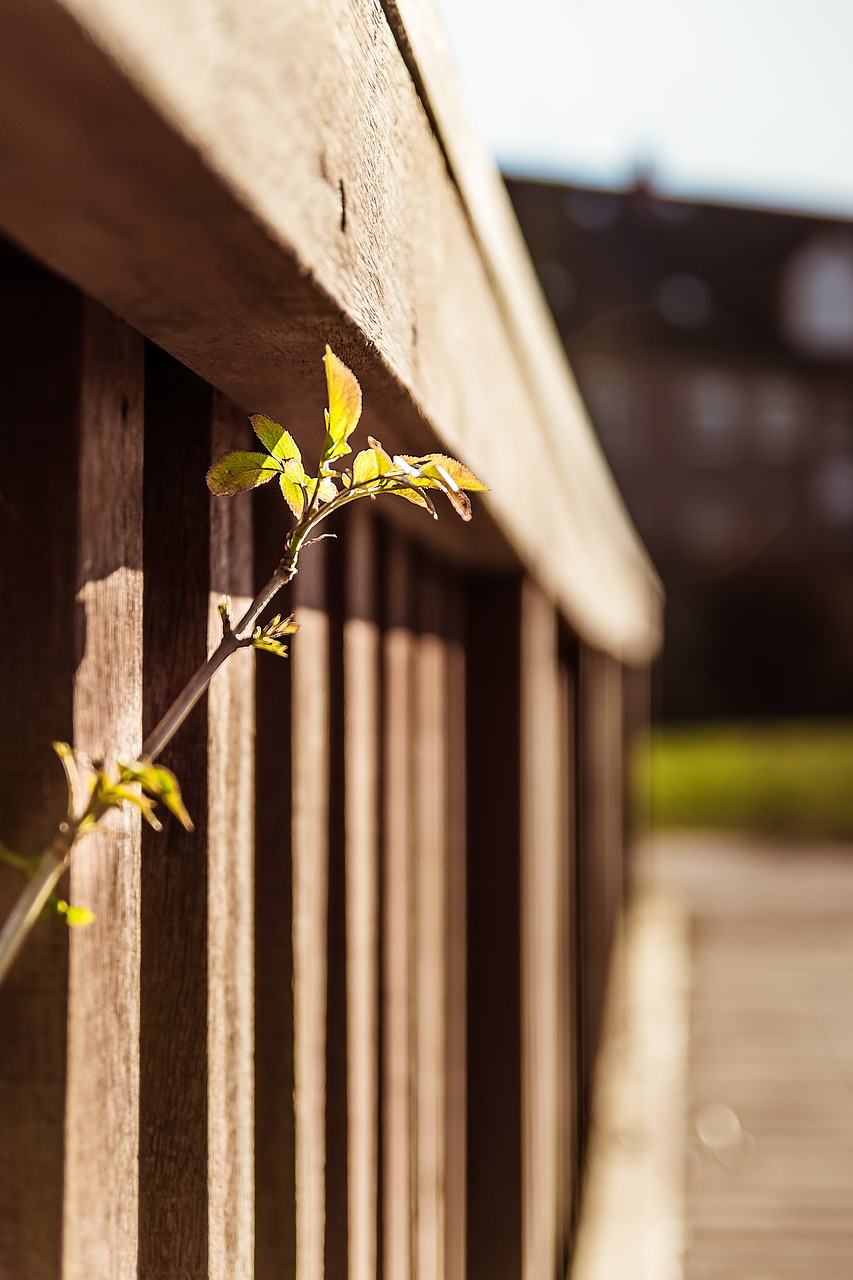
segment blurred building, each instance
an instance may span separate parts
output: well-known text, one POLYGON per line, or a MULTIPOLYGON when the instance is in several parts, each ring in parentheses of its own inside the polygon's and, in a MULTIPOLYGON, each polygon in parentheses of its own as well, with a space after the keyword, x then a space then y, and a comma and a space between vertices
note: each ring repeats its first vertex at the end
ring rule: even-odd
POLYGON ((625 193, 509 179, 509 191, 602 444, 636 524, 667 585, 668 617, 661 704, 667 718, 853 714, 853 224, 826 218, 663 198, 643 183, 625 193))

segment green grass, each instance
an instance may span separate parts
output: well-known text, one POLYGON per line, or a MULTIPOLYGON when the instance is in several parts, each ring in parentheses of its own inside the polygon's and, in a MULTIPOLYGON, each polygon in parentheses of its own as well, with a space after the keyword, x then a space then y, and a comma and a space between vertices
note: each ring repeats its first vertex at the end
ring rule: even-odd
POLYGON ((655 730, 649 747, 637 760, 636 779, 642 795, 648 786, 652 826, 736 828, 795 837, 853 838, 853 723, 785 723, 756 725, 736 724, 655 730))

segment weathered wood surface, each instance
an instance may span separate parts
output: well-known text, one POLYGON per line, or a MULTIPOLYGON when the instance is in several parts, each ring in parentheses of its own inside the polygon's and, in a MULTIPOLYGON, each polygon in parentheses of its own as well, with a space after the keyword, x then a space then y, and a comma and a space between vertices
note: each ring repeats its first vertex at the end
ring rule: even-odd
POLYGON ((692 917, 692 990, 687 1170, 687 1280, 732 1280, 767 1274, 787 1280, 847 1280, 853 1267, 853 1127, 849 1119, 853 1063, 853 863, 849 847, 791 847, 715 835, 674 835, 655 838, 643 863, 643 874, 681 897, 692 917))
POLYGON ((381 736, 380 679, 381 643, 378 622, 376 559, 377 532, 370 512, 358 505, 352 510, 347 532, 347 615, 344 627, 344 701, 346 896, 347 1077, 347 1158, 349 1274, 352 1280, 373 1280, 377 1272, 379 1120, 379 902, 381 736))
POLYGON ((296 1280, 320 1280, 324 1274, 326 1210, 326 1028, 328 967, 327 956, 329 844, 329 620, 325 609, 325 567, 323 547, 314 547, 295 581, 296 615, 300 630, 292 646, 291 792, 292 800, 294 1064, 296 1247, 296 1280))
MULTIPOLYGON (((255 717, 254 656, 250 649, 234 654, 217 674, 208 692, 208 1162, 208 1247, 210 1280, 252 1275, 254 1251, 254 767, 255 717)), ((254 595, 251 496, 211 500, 208 644, 212 650, 223 634, 218 606, 224 595, 231 597, 233 616, 240 617, 254 595)), ((251 436, 244 414, 220 396, 212 397, 211 457, 216 460, 229 449, 246 447, 251 436)))
MULTIPOLYGON (((70 945, 63 1274, 69 1280, 101 1273, 125 1280, 136 1279, 139 1110, 141 830, 138 811, 115 812, 75 849, 70 880, 71 900, 92 909, 96 921, 87 929, 73 931, 70 945)), ((142 739, 143 340, 135 332, 91 302, 84 307, 80 403, 78 567, 78 604, 83 612, 83 646, 75 678, 74 745, 95 760, 110 755, 133 760, 142 739)))
POLYGON ((384 612, 386 625, 383 641, 384 720, 383 727, 383 941, 382 1170, 383 1274, 407 1280, 412 1276, 415 1245, 413 1208, 415 1203, 415 1067, 413 1033, 415 1022, 415 836, 416 832, 414 754, 415 697, 414 682, 415 651, 412 630, 411 567, 405 544, 391 538, 386 563, 384 612))
MULTIPOLYGON (((130 0, 15 0, 0 13, 0 137, 8 169, 0 200, 0 227, 243 404, 275 413, 319 409, 318 360, 323 340, 332 340, 363 381, 373 423, 414 447, 440 442, 463 457, 494 489, 486 503, 510 543, 588 641, 642 662, 658 644, 660 614, 657 584, 614 494, 567 373, 555 363, 553 335, 537 302, 521 303, 534 287, 526 270, 506 267, 518 245, 502 245, 501 215, 492 220, 485 256, 474 227, 489 220, 483 192, 473 206, 448 175, 447 161, 377 0, 339 0, 323 5, 269 7, 260 2, 134 5, 130 0)), ((447 544, 472 560, 507 555, 483 518, 468 538, 447 544)))

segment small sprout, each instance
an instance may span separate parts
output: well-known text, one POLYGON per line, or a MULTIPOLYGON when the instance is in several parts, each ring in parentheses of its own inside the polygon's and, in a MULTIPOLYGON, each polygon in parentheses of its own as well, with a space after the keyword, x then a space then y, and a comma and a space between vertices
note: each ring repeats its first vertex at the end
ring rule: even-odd
POLYGON ((56 909, 58 913, 64 916, 66 923, 69 927, 86 927, 94 921, 94 914, 88 908, 69 905, 66 901, 59 899, 56 903, 56 909))
POLYGON ((232 630, 232 619, 231 608, 232 604, 230 596, 226 596, 219 602, 218 609, 222 625, 223 637, 231 636, 232 630))
POLYGON ((282 641, 282 637, 293 634, 298 630, 298 625, 291 616, 282 621, 281 616, 277 615, 264 627, 257 626, 253 632, 252 646, 257 649, 271 652, 281 657, 288 657, 287 647, 282 641))

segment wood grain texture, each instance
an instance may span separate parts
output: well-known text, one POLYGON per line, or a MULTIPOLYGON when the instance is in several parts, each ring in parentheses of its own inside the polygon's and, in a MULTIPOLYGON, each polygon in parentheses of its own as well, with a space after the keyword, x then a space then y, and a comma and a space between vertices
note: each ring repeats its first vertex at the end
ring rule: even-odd
POLYGON ((329 769, 329 622, 322 605, 325 597, 323 547, 314 547, 296 581, 297 619, 300 629, 292 648, 292 808, 294 1068, 296 1239, 296 1280, 322 1280, 324 1269, 326 1209, 326 1062, 329 769))
MULTIPOLYGON (((293 413, 317 408, 316 371, 323 340, 331 339, 362 379, 374 426, 393 429, 396 446, 440 444, 463 457, 494 489, 482 507, 491 511, 509 543, 590 642, 635 660, 644 660, 659 642, 660 590, 621 508, 533 290, 529 270, 507 270, 517 253, 517 236, 504 246, 505 206, 494 215, 487 183, 475 198, 450 179, 446 158, 377 0, 335 0, 327 5, 270 6, 263 0, 202 0, 192 5, 163 0, 143 6, 122 0, 15 0, 0 14, 0 140, 12 166, 0 197, 0 227, 244 404, 293 413)), ((488 536, 487 519, 462 538, 449 526, 448 549, 481 561, 506 555, 506 541, 488 536)))
MULTIPOLYGON (((90 907, 96 918, 91 928, 72 931, 70 950, 63 1276, 73 1280, 98 1273, 128 1280, 137 1276, 140 914, 141 836, 138 810, 113 813, 73 851, 70 900, 90 907)), ((136 758, 142 738, 142 587, 143 339, 93 303, 85 304, 80 411, 78 600, 84 612, 84 646, 75 677, 74 743, 92 758, 136 758)))
POLYGON ((416 638, 414 656, 416 845, 415 902, 416 955, 415 959, 416 1225, 415 1255, 417 1280, 444 1280, 446 1259, 446 1064, 447 978, 448 723, 446 642, 441 634, 443 597, 435 573, 426 571, 414 582, 418 596, 420 633, 416 638))
POLYGON ((415 812, 414 807, 414 642, 410 626, 410 565, 405 546, 393 537, 386 548, 385 607, 386 627, 383 642, 384 717, 383 732, 383 892, 382 916, 383 946, 382 1180, 383 1274, 398 1280, 408 1280, 413 1274, 415 1241, 413 1217, 416 1169, 413 1040, 415 990, 414 975, 415 812))
MULTIPOLYGON (((208 694, 208 1205, 209 1277, 214 1280, 252 1276, 254 1251, 254 936, 254 758, 255 724, 254 652, 246 648, 231 657, 215 677, 208 694)), ((250 494, 226 499, 211 498, 208 645, 213 649, 223 633, 218 608, 223 594, 231 597, 234 617, 242 615, 253 594, 252 515, 250 494)), ((243 413, 219 396, 213 398, 210 457, 215 460, 228 450, 248 446, 251 435, 243 413)))
POLYGON ((575 652, 567 652, 568 646, 561 646, 558 674, 558 729, 560 756, 559 813, 559 845, 560 851, 558 901, 559 955, 558 966, 558 1100, 559 1104, 558 1197, 561 1237, 565 1252, 569 1250, 574 1228, 579 1181, 580 1161, 577 1016, 579 979, 577 865, 577 809, 578 793, 576 767, 577 676, 575 652))
MULTIPOLYGON (((3 674, 3 713, 0 717, 0 838, 13 849, 36 856, 50 839, 66 808, 66 786, 49 743, 72 738, 77 572, 77 430, 81 344, 81 300, 75 291, 5 245, 0 246, 0 335, 3 349, 0 532, 0 664, 3 674), (48 442, 52 466, 33 472, 33 450, 42 448, 48 442)), ((54 1280, 61 1273, 68 930, 56 918, 40 923, 28 940, 0 992, 0 1273, 4 1280, 54 1280)), ((21 889, 21 875, 0 866, 0 910, 5 916, 21 889)))
MULTIPOLYGON (((147 828, 143 831, 139 1187, 139 1280, 195 1280, 209 1270, 208 1157, 208 703, 202 700, 162 756, 163 763, 175 771, 196 829, 190 834, 170 819, 159 834, 147 828)), ((211 392, 192 373, 150 344, 146 349, 144 519, 144 718, 146 731, 155 724, 206 655, 210 597, 210 498, 203 480, 211 455, 211 392)))
POLYGON ((562 1208, 559 1175, 560 956, 561 824, 561 751, 557 654, 557 616, 553 604, 536 585, 526 579, 521 593, 521 834, 522 1078, 523 1278, 530 1280, 555 1273, 561 1261, 562 1208))
POLYGON ((344 632, 344 714, 346 858, 347 1086, 349 1229, 349 1275, 352 1280, 375 1280, 378 1260, 379 1056, 379 813, 381 728, 380 709, 380 668, 381 650, 376 593, 376 528, 368 510, 360 505, 353 508, 347 532, 347 616, 344 632))

